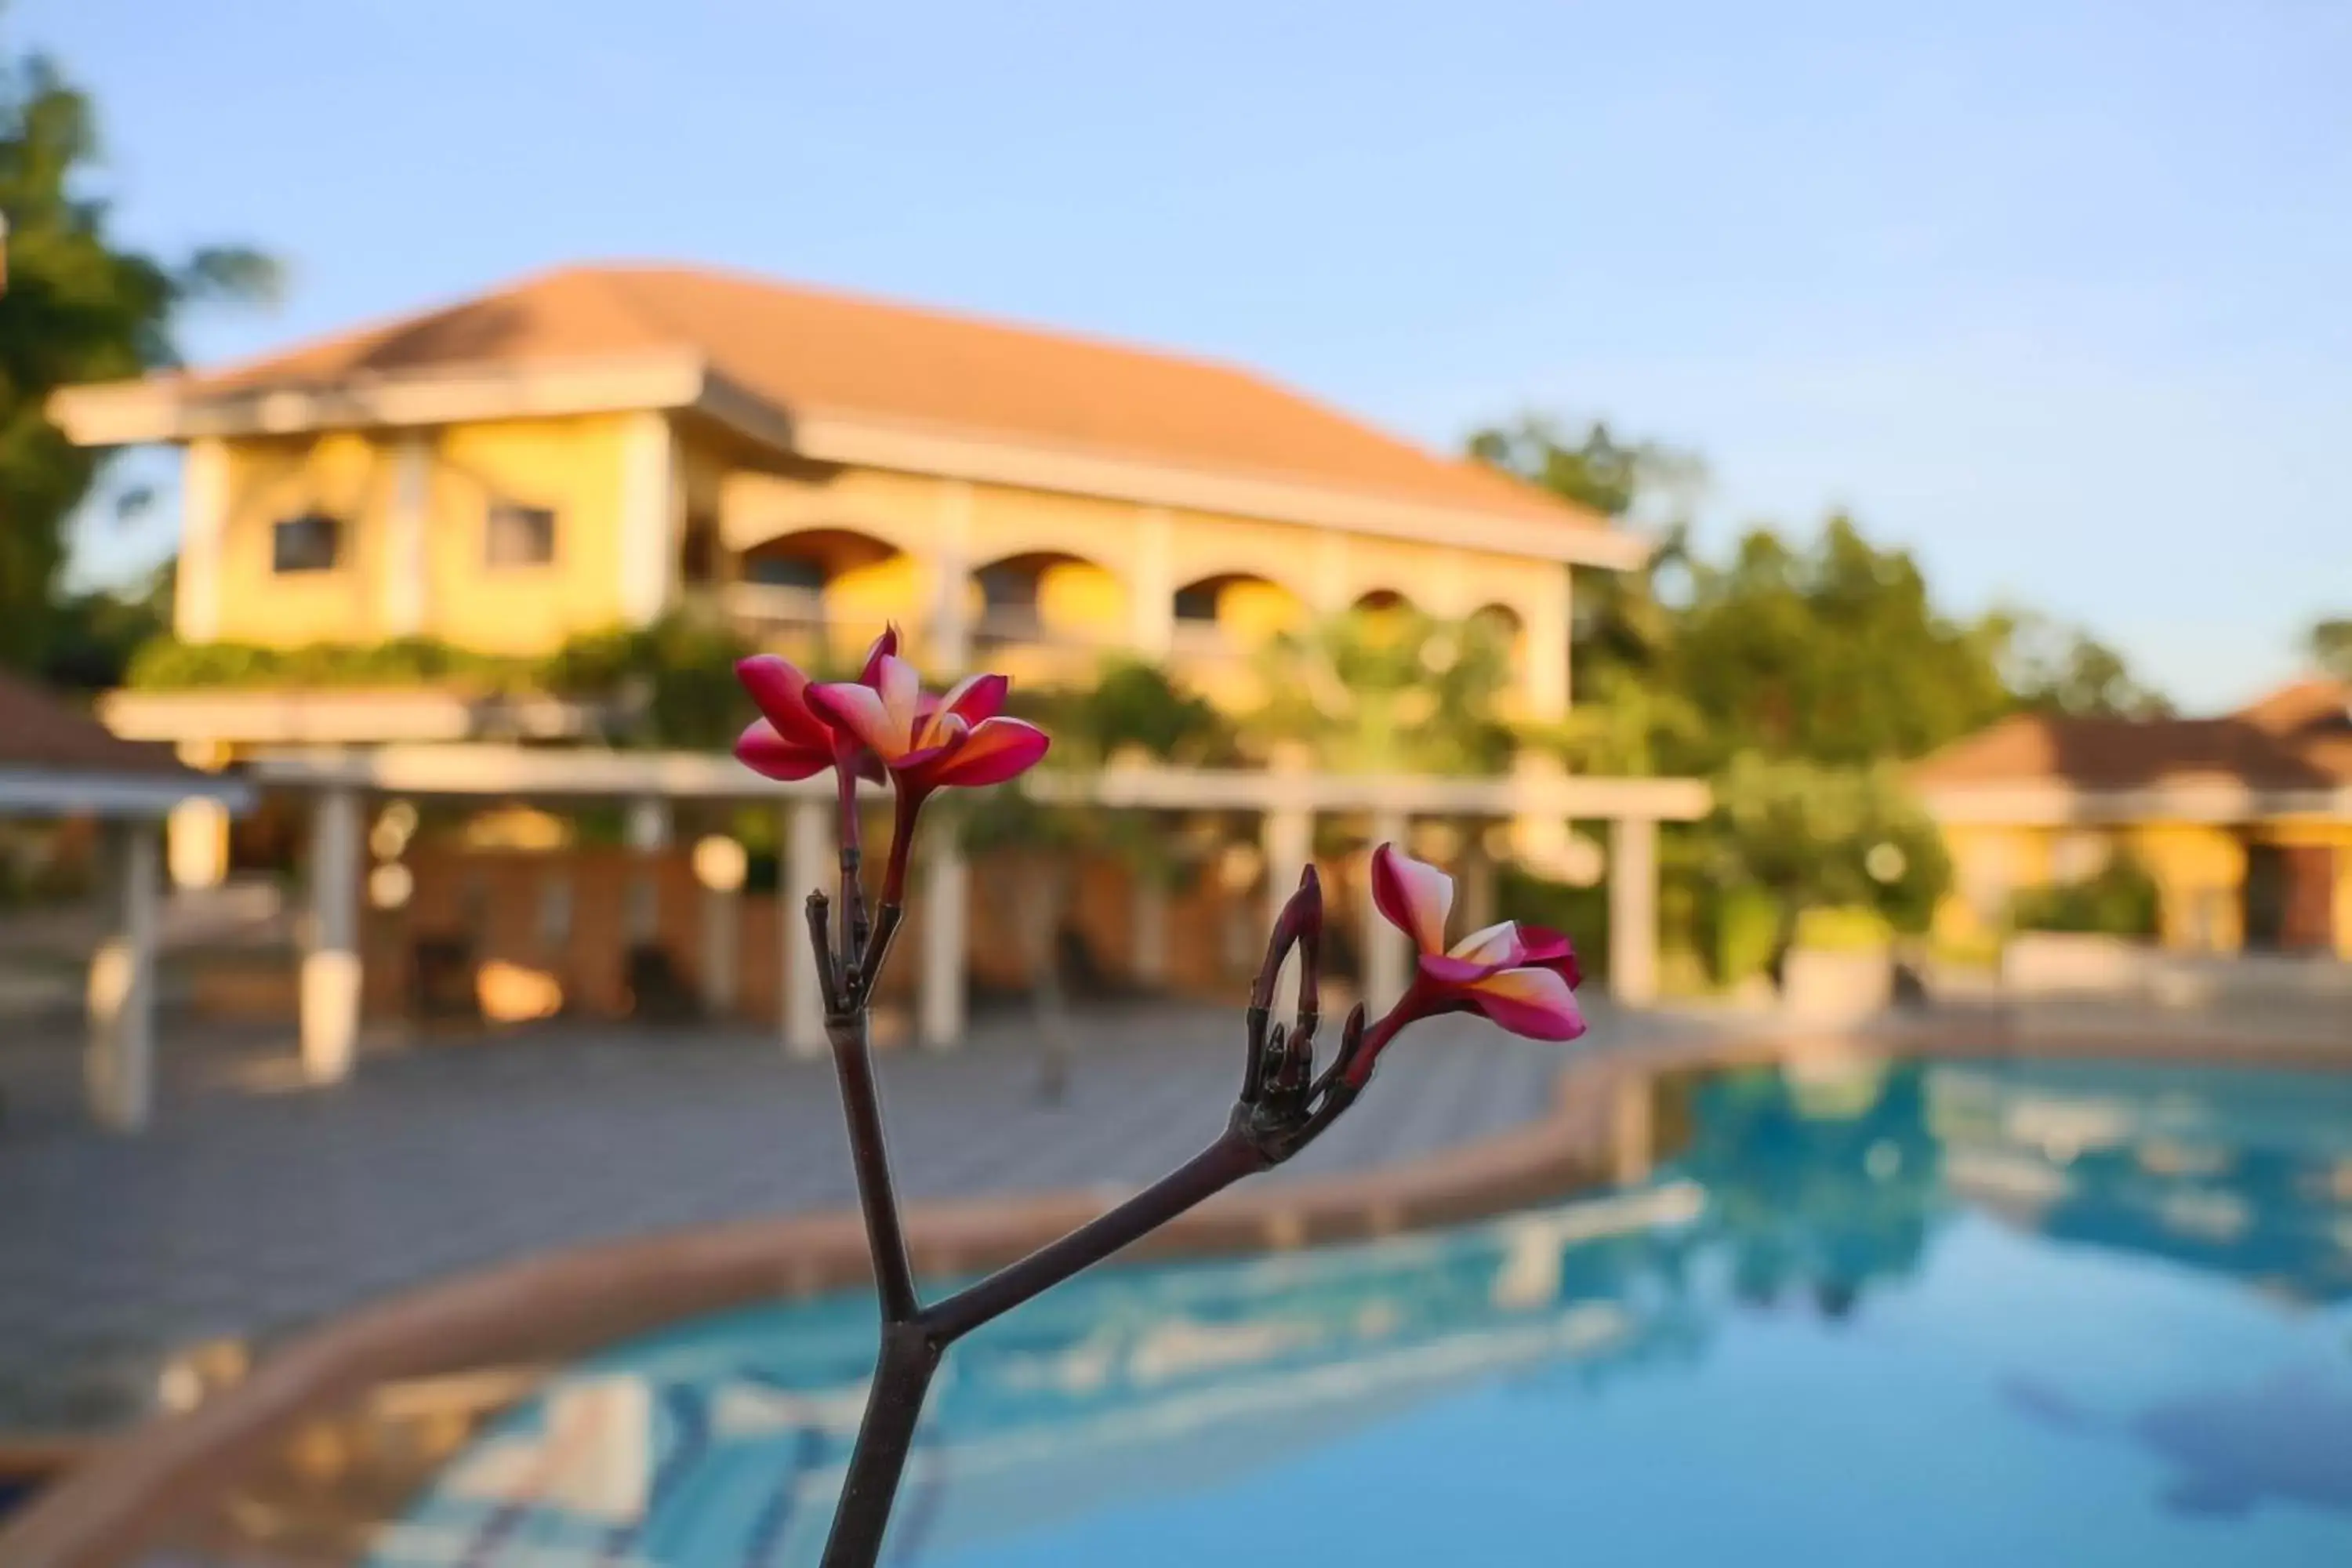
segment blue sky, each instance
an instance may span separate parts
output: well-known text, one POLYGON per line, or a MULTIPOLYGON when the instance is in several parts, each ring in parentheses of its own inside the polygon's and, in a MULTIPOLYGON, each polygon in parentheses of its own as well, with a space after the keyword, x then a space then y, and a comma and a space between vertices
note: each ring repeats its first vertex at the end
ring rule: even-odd
MULTIPOLYGON (((205 317, 185 336, 198 360, 246 353, 571 259, 657 257, 705 261, 1239 359, 1424 441, 1451 447, 1476 423, 1528 406, 1592 416, 1701 451, 1714 473, 1703 516, 1717 535, 1752 520, 1809 529, 1833 505, 1918 551, 1952 608, 2019 601, 2085 621, 2191 707, 2229 704, 2295 670, 2294 633, 2323 611, 2352 614, 2352 6, 2330 0, 1611 5, 898 5, 620 4, 601 0, 16 1, 0 37, 52 48, 101 101, 122 228, 154 247, 250 238, 291 264, 291 296, 274 314, 205 317)), ((162 519, 90 552, 109 567, 158 548, 162 519)))

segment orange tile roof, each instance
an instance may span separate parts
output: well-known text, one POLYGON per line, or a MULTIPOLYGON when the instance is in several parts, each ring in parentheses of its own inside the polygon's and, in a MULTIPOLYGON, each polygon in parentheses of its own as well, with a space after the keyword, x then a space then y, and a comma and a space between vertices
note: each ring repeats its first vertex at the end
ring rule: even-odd
POLYGON ((31 769, 58 773, 132 775, 144 780, 200 776, 179 763, 170 746, 125 741, 112 734, 101 723, 16 676, 0 670, 0 770, 31 769))
POLYGON ((730 380, 789 413, 845 415, 1159 462, 1218 473, 1280 479, 1426 504, 1599 530, 1606 520, 1485 467, 1438 457, 1241 369, 1196 359, 738 275, 668 267, 597 266, 554 270, 442 309, 325 340, 182 383, 194 392, 319 385, 353 376, 492 363, 547 363, 669 351, 696 352, 730 380))
POLYGON ((2352 783, 2352 718, 2346 711, 2352 691, 2337 682, 2313 681, 2284 688, 2235 714, 2213 719, 2135 721, 2015 715, 1936 752, 1911 770, 1912 782, 1922 787, 2063 782, 2085 789, 2136 789, 2193 778, 2226 778, 2260 789, 2327 789, 2352 783))

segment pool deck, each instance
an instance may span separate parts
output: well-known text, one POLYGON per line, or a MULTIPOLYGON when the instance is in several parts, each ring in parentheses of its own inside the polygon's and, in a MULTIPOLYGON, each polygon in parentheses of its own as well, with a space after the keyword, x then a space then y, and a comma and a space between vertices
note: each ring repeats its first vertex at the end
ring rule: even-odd
MULTIPOLYGON (((60 1030, 16 1034, 0 1047, 0 1435, 100 1432, 151 1409, 161 1369, 174 1353, 212 1340, 278 1337, 394 1292, 518 1258, 592 1243, 849 1207, 855 1195, 830 1065, 787 1059, 769 1039, 748 1034, 562 1026, 493 1038, 446 1038, 372 1051, 353 1081, 323 1091, 300 1085, 284 1031, 181 1029, 169 1034, 156 1124, 139 1138, 103 1132, 80 1112, 77 1043, 60 1030)), ((1159 1006, 1085 1015, 1066 1100, 1045 1103, 1025 1017, 983 1018, 961 1051, 885 1053, 880 1065, 900 1180, 910 1200, 1131 1191, 1195 1152, 1221 1127, 1240 1068, 1235 1019, 1213 1009, 1159 1006)), ((1267 1184, 1393 1166, 1481 1142, 1549 1113, 1564 1053, 1464 1019, 1426 1025, 1386 1060, 1373 1091, 1332 1134, 1267 1184)), ((1593 1039, 1618 1043, 1707 1032, 1703 1023, 1597 1017, 1593 1039)))

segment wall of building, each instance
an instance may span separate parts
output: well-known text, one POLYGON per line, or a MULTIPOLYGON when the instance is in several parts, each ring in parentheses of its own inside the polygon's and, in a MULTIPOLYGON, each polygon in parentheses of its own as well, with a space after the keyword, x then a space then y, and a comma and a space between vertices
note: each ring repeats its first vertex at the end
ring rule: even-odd
POLYGON ((891 558, 830 575, 821 595, 824 621, 841 629, 841 654, 889 619, 916 635, 919 651, 936 664, 1007 627, 989 618, 975 573, 1009 563, 1034 574, 1036 644, 992 651, 992 661, 1019 678, 1062 674, 1074 651, 1088 660, 1111 648, 1170 658, 1213 693, 1242 697, 1246 654, 1270 636, 1373 596, 1392 596, 1449 619, 1488 609, 1504 612, 1518 629, 1525 679, 1517 696, 1523 710, 1557 712, 1566 702, 1570 580, 1565 565, 1427 541, 1395 540, 1273 521, 903 474, 813 470, 737 473, 727 484, 723 533, 731 550, 824 555, 844 532, 863 536, 891 558), (1213 595, 1213 621, 1178 621, 1176 594, 1198 586, 1213 595))
POLYGON ((621 615, 622 451, 627 417, 614 416, 473 425, 436 431, 242 439, 226 444, 208 633, 220 639, 288 647, 313 642, 364 643, 421 634, 485 651, 522 654, 546 651, 572 633, 610 625, 621 615), (487 510, 494 500, 550 508, 556 513, 555 559, 545 565, 491 567, 484 555, 487 510), (342 521, 341 558, 331 570, 280 574, 272 569, 273 530, 278 521, 311 510, 342 521), (422 501, 421 531, 406 512, 422 501))
POLYGON ((2019 891, 2078 879, 2095 868, 2098 855, 2118 848, 2134 855, 2152 874, 2159 889, 2159 942, 2173 951, 2235 952, 2245 947, 2245 889, 2249 844, 2329 847, 2334 853, 2333 946, 2337 956, 2352 961, 2352 823, 2312 820, 2242 826, 2150 821, 2110 830, 1971 824, 1947 825, 1943 832, 1954 866, 1954 887, 1937 914, 1937 935, 1958 941, 1974 941, 2003 931, 2009 900, 2019 891))

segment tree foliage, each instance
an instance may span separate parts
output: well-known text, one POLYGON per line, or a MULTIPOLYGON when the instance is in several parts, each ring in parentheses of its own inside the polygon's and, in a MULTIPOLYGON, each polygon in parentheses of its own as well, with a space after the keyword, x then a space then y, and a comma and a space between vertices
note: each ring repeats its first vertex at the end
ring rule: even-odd
POLYGON ((2000 643, 2003 675, 2016 704, 2028 710, 2057 716, 2137 719, 2168 717, 2174 710, 2168 698, 2135 678, 2122 654, 2081 630, 2029 612, 1997 614, 1988 621, 2000 643))
POLYGON ((73 447, 47 416, 48 396, 65 385, 131 377, 179 362, 171 330, 185 306, 203 300, 267 298, 278 276, 268 260, 242 247, 207 247, 171 261, 126 247, 111 233, 110 207, 91 188, 90 176, 100 154, 95 111, 89 100, 43 57, 13 54, 0 37, 0 212, 6 219, 5 288, 0 294, 0 663, 37 668, 62 632, 55 585, 66 556, 67 521, 90 490, 103 456, 73 447))
POLYGON ((1402 606, 1340 615, 1271 639, 1259 654, 1258 671, 1266 698, 1247 726, 1261 743, 1295 742, 1307 746, 1318 768, 1341 773, 1493 773, 1507 767, 1513 737, 1498 706, 1509 681, 1510 642, 1504 627, 1478 617, 1453 623, 1402 606))
POLYGON ((1801 759, 1772 759, 1752 752, 1737 757, 1717 783, 1717 877, 1726 883, 1760 888, 1793 915, 1811 908, 1870 909, 1901 931, 1924 931, 1949 879, 1949 862, 1939 834, 1887 763, 1861 767, 1828 765, 1801 759))
POLYGON ((1701 829, 1690 865, 1706 884, 1692 898, 1718 912, 1764 898, 1778 907, 1784 944, 1807 910, 1865 907, 1904 931, 1922 928, 1949 878, 1946 854, 1931 825, 1906 795, 1897 768, 2021 708, 2063 713, 2145 715, 2167 710, 2162 697, 2136 679, 2117 653, 2076 629, 2016 611, 1963 619, 1938 605, 1910 552, 1873 542, 1851 516, 1832 515, 1811 540, 1754 527, 1717 555, 1696 547, 1684 514, 1702 472, 1695 461, 1656 443, 1622 441, 1598 424, 1572 441, 1544 419, 1526 418, 1473 437, 1471 454, 1575 502, 1619 518, 1646 514, 1667 521, 1651 561, 1639 572, 1577 575, 1573 710, 1551 739, 1580 772, 1696 774, 1715 780, 1719 810, 1701 829))
POLYGON ((2322 619, 2312 626, 2305 637, 2305 651, 2313 661, 2323 670, 2340 680, 2352 684, 2352 617, 2322 619))

